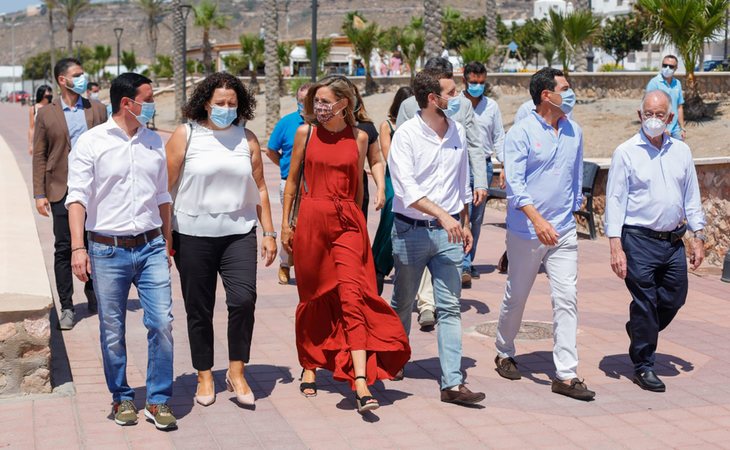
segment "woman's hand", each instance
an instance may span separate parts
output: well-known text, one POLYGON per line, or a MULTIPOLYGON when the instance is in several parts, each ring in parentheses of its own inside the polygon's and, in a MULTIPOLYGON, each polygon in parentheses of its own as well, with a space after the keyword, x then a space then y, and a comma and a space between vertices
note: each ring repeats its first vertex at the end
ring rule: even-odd
POLYGON ((376 212, 377 211, 383 208, 385 204, 386 197, 384 189, 378 189, 374 203, 375 207, 376 212))
POLYGON ((265 236, 262 241, 261 250, 261 255, 266 267, 270 266, 274 260, 277 254, 277 247, 275 238, 272 236, 265 236))
POLYGON ((289 254, 293 254, 293 246, 292 248, 294 231, 288 224, 282 225, 281 237, 281 241, 284 248, 289 254))

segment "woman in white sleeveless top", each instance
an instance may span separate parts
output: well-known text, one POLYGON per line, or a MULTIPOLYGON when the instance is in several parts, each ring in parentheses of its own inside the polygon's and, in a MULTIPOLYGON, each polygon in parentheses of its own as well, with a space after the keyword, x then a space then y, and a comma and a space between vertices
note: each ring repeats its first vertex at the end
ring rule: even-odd
POLYGON ((249 360, 256 296, 257 239, 256 226, 259 221, 264 229, 261 250, 267 267, 276 257, 276 243, 259 144, 255 135, 241 124, 253 118, 256 100, 235 76, 225 73, 215 73, 198 85, 183 112, 189 123, 178 127, 166 146, 170 189, 173 196, 172 241, 175 262, 179 272, 186 313, 193 366, 199 372, 195 401, 206 407, 216 401, 212 371, 214 357, 213 315, 217 280, 219 272, 225 289, 228 314, 228 340, 229 366, 226 376, 227 389, 235 393, 237 401, 244 406, 253 406, 254 396, 244 377, 244 366, 249 360))

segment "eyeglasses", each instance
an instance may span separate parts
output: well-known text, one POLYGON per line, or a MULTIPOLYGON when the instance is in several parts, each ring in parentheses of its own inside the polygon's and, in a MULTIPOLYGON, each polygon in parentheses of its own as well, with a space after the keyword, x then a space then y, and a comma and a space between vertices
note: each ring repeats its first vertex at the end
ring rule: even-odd
POLYGON ((652 118, 656 118, 660 120, 664 121, 667 116, 667 114, 666 113, 662 113, 642 112, 642 117, 647 120, 652 118))
POLYGON ((676 69, 676 65, 666 64, 662 64, 662 68, 665 68, 676 69))

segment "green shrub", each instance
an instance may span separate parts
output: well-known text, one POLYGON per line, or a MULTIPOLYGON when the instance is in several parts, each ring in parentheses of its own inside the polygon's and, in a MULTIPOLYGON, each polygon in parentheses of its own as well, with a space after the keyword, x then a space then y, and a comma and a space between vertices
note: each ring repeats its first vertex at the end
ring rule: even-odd
POLYGON ((598 70, 600 72, 609 72, 620 71, 624 69, 622 66, 616 63, 608 63, 600 66, 598 70))

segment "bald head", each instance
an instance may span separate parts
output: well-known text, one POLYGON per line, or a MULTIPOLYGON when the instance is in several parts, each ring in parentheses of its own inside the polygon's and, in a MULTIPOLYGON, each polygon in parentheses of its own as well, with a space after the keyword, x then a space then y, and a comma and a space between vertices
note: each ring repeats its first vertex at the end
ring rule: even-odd
POLYGON ((670 110, 671 100, 670 96, 665 92, 660 90, 654 90, 645 94, 642 100, 640 110, 642 113, 646 111, 669 113, 670 110))

